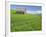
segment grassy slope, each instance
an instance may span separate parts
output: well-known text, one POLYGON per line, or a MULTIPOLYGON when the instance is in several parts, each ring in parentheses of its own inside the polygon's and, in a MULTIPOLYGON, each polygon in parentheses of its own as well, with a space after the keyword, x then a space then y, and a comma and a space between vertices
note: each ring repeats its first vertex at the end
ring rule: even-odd
POLYGON ((11 14, 11 30, 12 32, 19 31, 36 31, 41 30, 41 16, 39 15, 34 14, 36 15, 33 14, 24 14, 26 15, 20 14, 11 14))
POLYGON ((16 10, 12 10, 11 8, 10 12, 11 10, 11 14, 16 14, 16 10))

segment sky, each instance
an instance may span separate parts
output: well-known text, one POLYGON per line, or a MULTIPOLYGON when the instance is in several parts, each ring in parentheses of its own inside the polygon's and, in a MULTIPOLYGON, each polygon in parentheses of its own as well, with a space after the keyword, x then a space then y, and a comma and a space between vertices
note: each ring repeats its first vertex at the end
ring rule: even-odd
POLYGON ((16 10, 15 9, 19 7, 20 8, 26 8, 27 13, 32 13, 30 12, 36 13, 40 13, 42 10, 42 6, 38 6, 26 5, 12 5, 11 4, 10 9, 16 10))

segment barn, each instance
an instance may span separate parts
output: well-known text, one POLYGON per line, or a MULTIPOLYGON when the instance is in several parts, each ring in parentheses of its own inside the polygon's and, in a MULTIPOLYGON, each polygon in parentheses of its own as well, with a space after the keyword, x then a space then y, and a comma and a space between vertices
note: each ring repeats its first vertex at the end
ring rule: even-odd
POLYGON ((16 14, 26 14, 26 8, 16 8, 16 14))

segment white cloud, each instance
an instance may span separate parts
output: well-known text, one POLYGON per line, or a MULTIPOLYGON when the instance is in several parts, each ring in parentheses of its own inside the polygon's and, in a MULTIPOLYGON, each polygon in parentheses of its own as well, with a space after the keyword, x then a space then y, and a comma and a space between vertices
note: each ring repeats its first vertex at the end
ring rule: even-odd
POLYGON ((40 11, 26 11, 27 13, 38 14, 43 13, 40 11))

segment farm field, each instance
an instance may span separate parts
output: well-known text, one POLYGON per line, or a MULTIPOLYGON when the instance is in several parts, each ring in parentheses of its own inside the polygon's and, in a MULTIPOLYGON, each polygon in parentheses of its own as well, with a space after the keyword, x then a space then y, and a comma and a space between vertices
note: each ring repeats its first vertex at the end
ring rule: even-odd
POLYGON ((42 20, 41 22, 42 18, 41 14, 11 14, 11 32, 15 32, 26 31, 41 31, 42 29, 42 25, 41 24, 42 20))

